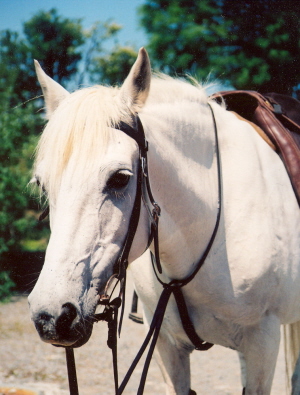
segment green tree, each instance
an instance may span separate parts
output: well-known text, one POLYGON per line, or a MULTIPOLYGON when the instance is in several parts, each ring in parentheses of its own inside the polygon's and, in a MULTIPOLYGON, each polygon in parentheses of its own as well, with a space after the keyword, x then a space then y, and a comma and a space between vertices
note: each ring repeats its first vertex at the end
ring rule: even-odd
POLYGON ((27 44, 27 50, 31 58, 38 59, 46 73, 60 83, 63 83, 68 80, 77 72, 78 64, 82 57, 81 48, 85 41, 81 19, 74 19, 64 18, 58 14, 56 9, 52 9, 48 12, 41 11, 35 15, 28 21, 24 23, 24 32, 27 44))
POLYGON ((0 154, 0 225, 0 299, 7 297, 13 284, 8 273, 15 271, 13 279, 20 269, 28 267, 28 263, 18 257, 13 261, 7 261, 12 252, 19 253, 23 250, 27 250, 33 240, 39 240, 36 250, 42 249, 41 242, 46 240, 48 231, 45 225, 37 222, 37 212, 39 205, 37 199, 32 199, 28 184, 31 174, 32 156, 41 124, 41 118, 36 116, 36 108, 32 102, 22 106, 12 108, 9 101, 4 98, 9 96, 9 92, 2 91, 0 103, 0 133, 1 137, 0 154))
POLYGON ((133 48, 129 46, 122 46, 116 45, 110 53, 100 56, 93 58, 92 81, 97 82, 101 81, 102 84, 115 85, 120 85, 124 80, 127 76, 132 66, 136 59, 137 55, 137 51, 133 48))
POLYGON ((6 80, 7 86, 13 86, 13 95, 10 102, 15 105, 27 100, 41 93, 37 81, 33 64, 34 59, 38 60, 47 74, 58 82, 66 84, 70 79, 78 70, 79 63, 82 58, 81 49, 86 40, 81 23, 81 20, 64 18, 58 15, 54 8, 47 12, 41 10, 28 21, 24 23, 23 29, 24 33, 21 37, 17 32, 13 32, 6 30, 0 32, 0 79, 6 80))
POLYGON ((191 73, 201 79, 206 78, 209 73, 214 77, 234 86, 238 89, 254 89, 262 92, 275 91, 282 93, 290 94, 299 92, 300 68, 300 10, 295 1, 265 0, 246 0, 241 3, 234 0, 146 0, 139 10, 142 25, 145 29, 149 38, 149 52, 156 61, 155 65, 163 71, 181 73, 191 73))
POLYGON ((78 78, 77 78, 79 86, 87 82, 92 83, 97 83, 113 85, 121 84, 127 76, 137 56, 137 50, 130 46, 121 46, 118 42, 118 36, 122 28, 120 25, 110 20, 103 22, 98 22, 93 25, 92 28, 85 32, 87 40, 86 41, 81 67, 81 71, 78 78), (110 50, 106 49, 110 46, 110 50))
POLYGON ((26 50, 26 46, 24 41, 17 32, 13 32, 9 30, 0 31, 0 89, 1 87, 0 96, 0 100, 2 104, 7 100, 7 104, 12 106, 17 105, 29 98, 29 93, 27 88, 28 84, 27 77, 28 67, 28 63, 26 50))
POLYGON ((1 162, 0 173, 0 203, 1 207, 0 216, 0 255, 12 249, 20 249, 22 240, 27 237, 26 231, 31 229, 32 221, 24 221, 25 215, 29 220, 27 210, 33 209, 38 209, 38 205, 34 205, 34 201, 30 202, 30 191, 28 190, 32 161, 32 154, 36 140, 34 133, 37 134, 40 128, 38 127, 41 122, 41 118, 38 123, 32 103, 27 105, 25 108, 21 107, 10 109, 3 102, 0 106, 1 115, 0 118, 0 130, 1 134, 0 157, 1 162))

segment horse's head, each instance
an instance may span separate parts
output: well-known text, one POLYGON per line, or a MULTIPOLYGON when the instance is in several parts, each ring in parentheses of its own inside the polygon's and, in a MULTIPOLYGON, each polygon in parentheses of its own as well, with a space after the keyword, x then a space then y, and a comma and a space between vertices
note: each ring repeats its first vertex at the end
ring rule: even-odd
MULTIPOLYGON (((136 194, 139 157, 138 145, 134 140, 114 127, 122 121, 133 127, 136 121, 135 116, 147 99, 150 83, 150 63, 146 51, 141 49, 132 70, 121 88, 94 87, 80 90, 71 94, 45 74, 37 62, 36 66, 38 78, 44 94, 48 123, 42 135, 38 146, 34 174, 35 180, 47 197, 50 210, 51 235, 43 268, 37 283, 29 297, 29 302, 33 321, 42 340, 57 345, 77 347, 87 342, 92 331, 93 318, 98 301, 107 281, 113 272, 113 268, 122 250, 127 234, 136 194)), ((146 215, 141 214, 139 227, 130 252, 129 261, 138 258, 147 244, 146 215)))

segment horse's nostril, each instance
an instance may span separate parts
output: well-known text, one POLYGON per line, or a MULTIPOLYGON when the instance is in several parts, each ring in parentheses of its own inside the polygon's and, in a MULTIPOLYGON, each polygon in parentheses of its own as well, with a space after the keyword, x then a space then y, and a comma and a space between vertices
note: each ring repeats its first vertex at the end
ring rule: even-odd
POLYGON ((65 303, 62 307, 62 314, 66 314, 71 320, 74 320, 76 318, 77 314, 77 310, 75 306, 71 303, 65 303))
POLYGON ((62 310, 60 316, 57 318, 56 323, 56 329, 58 334, 61 335, 68 333, 71 327, 73 322, 77 316, 77 310, 75 306, 71 303, 66 303, 62 306, 62 310))
POLYGON ((50 315, 46 313, 41 313, 39 317, 39 321, 44 322, 49 322, 53 317, 50 315))
POLYGON ((38 332, 41 337, 47 332, 51 332, 52 329, 55 321, 53 316, 44 311, 42 311, 42 312, 36 315, 33 319, 35 326, 38 332))

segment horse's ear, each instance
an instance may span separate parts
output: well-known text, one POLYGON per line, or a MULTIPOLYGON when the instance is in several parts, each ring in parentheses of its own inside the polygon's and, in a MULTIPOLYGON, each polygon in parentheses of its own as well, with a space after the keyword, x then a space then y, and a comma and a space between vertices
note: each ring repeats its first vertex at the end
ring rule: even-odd
POLYGON ((55 81, 46 74, 41 67, 38 61, 34 60, 37 77, 42 89, 44 97, 46 109, 46 118, 49 119, 62 100, 69 95, 69 92, 63 88, 60 84, 55 81))
POLYGON ((142 108, 145 103, 149 93, 151 76, 151 67, 149 57, 146 50, 142 47, 139 51, 138 56, 128 76, 124 82, 121 88, 121 97, 127 104, 133 112, 138 112, 142 108))

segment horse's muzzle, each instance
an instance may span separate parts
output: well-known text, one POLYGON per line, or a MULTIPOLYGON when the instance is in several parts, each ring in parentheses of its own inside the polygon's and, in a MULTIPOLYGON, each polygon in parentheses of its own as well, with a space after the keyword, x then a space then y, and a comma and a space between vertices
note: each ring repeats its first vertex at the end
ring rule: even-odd
POLYGON ((62 305, 60 314, 56 317, 44 310, 36 314, 32 317, 33 321, 41 339, 46 342, 56 346, 73 347, 80 347, 88 341, 92 332, 92 321, 85 319, 84 323, 76 307, 71 303, 66 303, 62 305))

